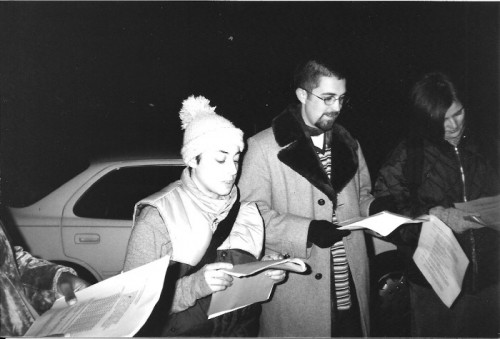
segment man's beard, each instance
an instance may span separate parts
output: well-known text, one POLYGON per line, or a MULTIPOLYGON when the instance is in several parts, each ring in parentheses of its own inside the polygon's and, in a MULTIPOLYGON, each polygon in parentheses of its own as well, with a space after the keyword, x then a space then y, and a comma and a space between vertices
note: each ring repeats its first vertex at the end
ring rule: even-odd
POLYGON ((331 130, 336 119, 339 113, 337 112, 333 112, 335 113, 326 113, 321 116, 315 124, 316 127, 320 129, 324 132, 331 130))

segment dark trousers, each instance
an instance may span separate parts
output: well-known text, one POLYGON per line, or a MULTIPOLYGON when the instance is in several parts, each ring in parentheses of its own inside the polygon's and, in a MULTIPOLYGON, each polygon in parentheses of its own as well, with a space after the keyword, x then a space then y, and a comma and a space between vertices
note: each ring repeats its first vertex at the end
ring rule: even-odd
POLYGON ((434 291, 430 287, 426 287, 410 282, 411 312, 412 324, 411 328, 412 336, 423 337, 498 337, 499 333, 500 314, 499 313, 499 285, 494 285, 486 288, 473 295, 469 294, 462 294, 458 296, 457 300, 452 304, 451 308, 447 308, 434 291))
MULTIPOLYGON (((360 316, 359 305, 357 299, 355 288, 351 276, 350 278, 351 306, 349 310, 340 311, 332 308, 333 317, 332 322, 332 337, 363 337, 360 316)), ((332 307, 336 307, 336 303, 332 302, 332 307)), ((335 298, 335 294, 332 294, 332 298, 335 298)), ((334 286, 333 277, 332 278, 333 287, 334 286)))

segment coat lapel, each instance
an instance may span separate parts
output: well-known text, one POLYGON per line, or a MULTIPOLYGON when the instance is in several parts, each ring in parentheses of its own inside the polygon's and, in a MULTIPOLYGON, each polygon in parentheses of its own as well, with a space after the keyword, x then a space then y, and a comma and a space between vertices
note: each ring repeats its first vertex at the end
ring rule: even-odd
POLYGON ((331 199, 335 208, 337 199, 337 194, 351 179, 355 173, 358 166, 356 150, 357 144, 347 131, 337 124, 334 127, 332 138, 332 180, 330 181, 324 170, 322 165, 317 156, 310 138, 306 136, 299 119, 301 119, 298 106, 291 106, 273 120, 272 126, 277 143, 282 148, 278 154, 278 159, 293 170, 302 176, 331 199))
POLYGON ((334 124, 332 136, 332 172, 331 184, 336 192, 340 192, 349 182, 357 172, 359 163, 357 154, 358 144, 352 137, 347 130, 338 124, 334 124))

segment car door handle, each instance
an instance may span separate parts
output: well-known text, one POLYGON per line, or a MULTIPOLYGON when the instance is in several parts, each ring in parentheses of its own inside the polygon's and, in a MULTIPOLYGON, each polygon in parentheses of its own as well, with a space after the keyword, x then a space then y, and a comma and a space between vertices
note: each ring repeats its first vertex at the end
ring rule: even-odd
POLYGON ((100 243, 100 235, 98 234, 75 234, 74 241, 75 239, 75 244, 93 244, 100 243))

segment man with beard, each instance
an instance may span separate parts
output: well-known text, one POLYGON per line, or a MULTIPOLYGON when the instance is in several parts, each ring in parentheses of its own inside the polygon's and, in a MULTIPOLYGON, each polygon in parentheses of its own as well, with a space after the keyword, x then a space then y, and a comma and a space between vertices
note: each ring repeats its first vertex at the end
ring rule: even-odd
POLYGON ((239 185, 243 199, 256 202, 263 217, 266 229, 265 246, 267 254, 279 254, 302 258, 310 267, 310 274, 290 276, 285 284, 277 288, 270 302, 263 305, 260 335, 270 337, 282 336, 293 337, 368 336, 370 327, 369 320, 369 274, 367 252, 363 230, 350 232, 338 230, 338 223, 355 217, 366 216, 377 211, 372 203, 370 176, 359 144, 342 126, 335 122, 347 100, 345 75, 334 66, 324 61, 310 60, 298 68, 295 75, 295 93, 300 103, 291 105, 273 120, 271 127, 248 139, 248 151, 245 156, 239 185))

